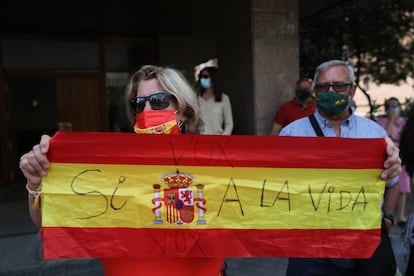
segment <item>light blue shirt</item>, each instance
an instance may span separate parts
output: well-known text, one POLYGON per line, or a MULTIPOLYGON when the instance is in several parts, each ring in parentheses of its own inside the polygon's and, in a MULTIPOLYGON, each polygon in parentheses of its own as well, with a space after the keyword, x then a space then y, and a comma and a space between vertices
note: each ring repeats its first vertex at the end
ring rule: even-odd
MULTIPOLYGON (((386 131, 377 123, 369 119, 353 114, 349 118, 343 121, 340 127, 341 131, 341 138, 383 138, 387 137, 386 131)), ((305 117, 292 122, 283 128, 281 129, 280 136, 317 136, 308 117, 305 117)), ((325 137, 336 137, 335 132, 330 122, 326 119, 316 110, 314 115, 325 137)), ((388 188, 394 185, 398 182, 398 176, 386 184, 388 188)))

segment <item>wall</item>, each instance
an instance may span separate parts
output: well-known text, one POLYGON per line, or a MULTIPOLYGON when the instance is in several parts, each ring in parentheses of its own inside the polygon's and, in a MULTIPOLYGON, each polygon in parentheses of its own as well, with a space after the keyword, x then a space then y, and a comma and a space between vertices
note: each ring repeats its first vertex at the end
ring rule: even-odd
POLYGON ((297 1, 285 1, 281 0, 265 1, 258 1, 254 0, 252 10, 252 24, 253 64, 254 92, 254 105, 255 115, 254 120, 256 124, 255 133, 259 135, 267 135, 271 133, 273 122, 273 118, 279 106, 284 102, 291 99, 294 94, 294 86, 295 82, 299 77, 299 37, 297 7, 297 1))

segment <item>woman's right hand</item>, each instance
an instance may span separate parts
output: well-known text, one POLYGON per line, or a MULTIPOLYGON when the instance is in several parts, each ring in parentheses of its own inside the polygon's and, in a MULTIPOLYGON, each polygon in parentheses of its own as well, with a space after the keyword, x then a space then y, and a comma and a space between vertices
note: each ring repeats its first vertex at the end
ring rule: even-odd
POLYGON ((41 139, 39 144, 35 145, 32 150, 23 155, 20 159, 20 168, 27 180, 27 183, 30 187, 30 189, 35 191, 39 189, 42 179, 46 175, 49 168, 49 161, 47 158, 47 154, 49 150, 49 145, 51 137, 47 135, 42 135, 41 139))

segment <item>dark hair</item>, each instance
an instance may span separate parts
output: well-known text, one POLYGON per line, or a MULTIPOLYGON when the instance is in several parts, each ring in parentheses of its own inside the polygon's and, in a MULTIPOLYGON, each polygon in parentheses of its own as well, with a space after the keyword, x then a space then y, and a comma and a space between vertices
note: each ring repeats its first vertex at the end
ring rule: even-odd
POLYGON ((209 74, 211 82, 211 86, 213 90, 214 96, 215 94, 215 101, 217 102, 221 102, 222 100, 221 81, 219 77, 218 70, 216 67, 206 67, 201 70, 200 71, 198 76, 199 80, 197 84, 197 93, 199 96, 203 96, 203 94, 207 90, 200 86, 200 81, 202 73, 202 72, 207 71, 209 74))
POLYGON ((386 109, 388 109, 391 101, 396 101, 401 108, 401 104, 400 102, 397 98, 393 97, 389 97, 391 98, 386 99, 384 103, 385 110, 386 109))
POLYGON ((296 85, 297 87, 300 83, 304 82, 307 82, 311 84, 312 86, 312 79, 308 78, 301 78, 296 81, 296 85))
POLYGON ((308 82, 310 85, 311 87, 311 89, 313 84, 311 79, 307 78, 301 78, 297 80, 295 84, 295 90, 298 90, 299 86, 302 82, 308 82))
POLYGON ((410 111, 406 123, 403 128, 401 132, 399 143, 400 152, 400 156, 402 160, 402 164, 406 166, 406 170, 412 177, 414 169, 414 142, 413 144, 414 138, 414 104, 410 107, 410 111))

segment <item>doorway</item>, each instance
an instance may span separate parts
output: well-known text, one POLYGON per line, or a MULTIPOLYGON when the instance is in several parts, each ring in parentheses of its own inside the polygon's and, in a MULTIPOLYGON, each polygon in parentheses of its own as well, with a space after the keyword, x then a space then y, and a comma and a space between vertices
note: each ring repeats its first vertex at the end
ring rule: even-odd
POLYGON ((69 74, 56 76, 9 76, 6 81, 10 102, 10 125, 11 141, 7 141, 10 145, 10 153, 3 152, 5 159, 9 164, 12 171, 12 181, 24 180, 24 175, 20 172, 18 161, 23 154, 31 150, 34 145, 38 143, 42 134, 53 136, 60 125, 69 123, 72 131, 106 131, 108 127, 107 97, 99 74, 69 74))

